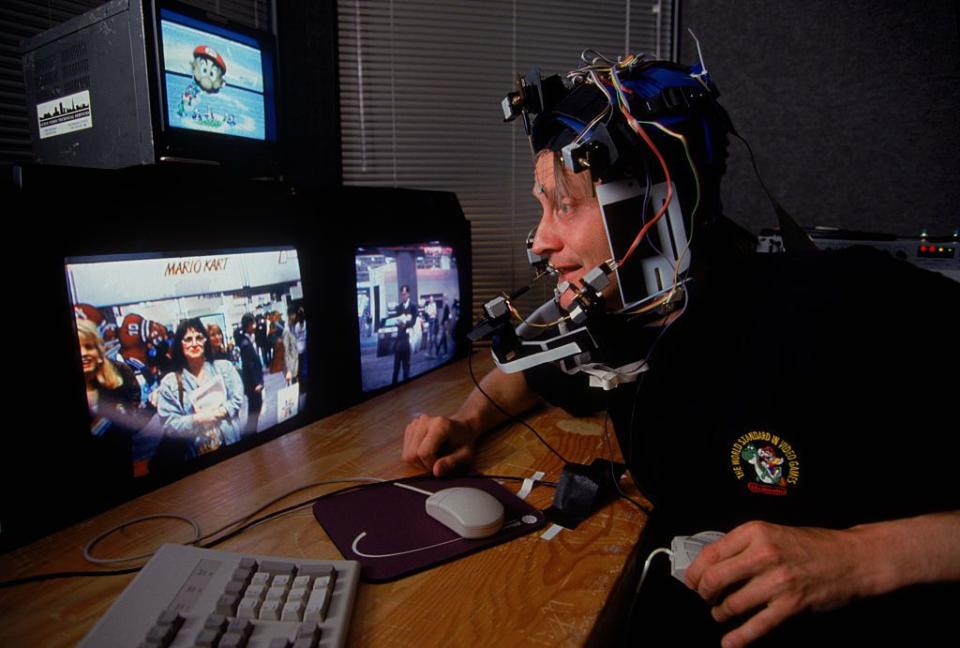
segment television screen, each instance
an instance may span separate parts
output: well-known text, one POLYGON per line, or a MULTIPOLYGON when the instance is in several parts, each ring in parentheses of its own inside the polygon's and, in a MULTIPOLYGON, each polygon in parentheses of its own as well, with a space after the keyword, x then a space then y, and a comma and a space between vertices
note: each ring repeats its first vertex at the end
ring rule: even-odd
POLYGON ((68 292, 76 324, 78 349, 88 407, 91 434, 99 451, 118 472, 138 477, 181 469, 191 460, 263 433, 303 410, 306 403, 306 324, 299 258, 295 247, 223 250, 188 254, 148 254, 66 258, 65 264, 68 292))
POLYGON ((459 274, 454 248, 444 242, 357 248, 355 256, 357 301, 357 319, 359 331, 362 392, 368 392, 399 383, 445 363, 454 357, 456 340, 454 333, 461 311, 459 274))
POLYGON ((162 8, 160 14, 166 126, 173 128, 202 131, 263 141, 276 139, 273 132, 272 65, 264 59, 270 55, 255 38, 162 8))

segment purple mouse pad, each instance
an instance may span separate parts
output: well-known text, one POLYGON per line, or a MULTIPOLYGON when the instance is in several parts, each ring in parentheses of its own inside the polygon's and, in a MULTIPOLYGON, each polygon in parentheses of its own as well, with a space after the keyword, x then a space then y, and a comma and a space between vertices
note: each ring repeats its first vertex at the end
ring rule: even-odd
POLYGON ((542 512, 522 500, 493 480, 481 477, 469 477, 441 480, 426 477, 401 480, 406 484, 431 492, 453 487, 472 487, 486 491, 502 503, 505 511, 504 524, 500 531, 489 537, 480 539, 465 539, 425 513, 426 495, 404 489, 388 482, 363 487, 319 499, 313 506, 314 515, 345 558, 362 563, 361 578, 366 582, 384 582, 408 575, 504 542, 542 528, 546 522, 542 512))

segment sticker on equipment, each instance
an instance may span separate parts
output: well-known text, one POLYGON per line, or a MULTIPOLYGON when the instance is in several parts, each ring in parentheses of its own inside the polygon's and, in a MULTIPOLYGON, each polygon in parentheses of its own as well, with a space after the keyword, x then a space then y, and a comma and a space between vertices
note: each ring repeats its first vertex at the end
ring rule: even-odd
POLYGON ((81 130, 92 128, 92 117, 89 90, 80 92, 36 105, 39 127, 39 137, 43 139, 81 130))

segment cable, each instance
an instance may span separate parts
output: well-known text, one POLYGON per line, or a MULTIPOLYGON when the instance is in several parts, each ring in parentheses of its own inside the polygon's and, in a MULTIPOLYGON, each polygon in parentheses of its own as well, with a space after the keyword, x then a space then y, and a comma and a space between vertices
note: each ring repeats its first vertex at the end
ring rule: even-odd
POLYGON ((481 386, 475 375, 472 362, 473 350, 471 343, 468 353, 468 368, 472 381, 477 389, 491 404, 497 410, 513 422, 521 424, 532 432, 542 444, 563 462, 564 464, 571 463, 548 443, 543 438, 533 427, 523 420, 511 414, 504 409, 485 392, 481 386))
POLYGON ((199 541, 201 537, 199 525, 191 518, 174 514, 155 514, 140 517, 129 520, 109 529, 93 538, 83 549, 83 557, 88 562, 99 565, 107 565, 147 559, 153 556, 154 552, 133 556, 117 558, 96 558, 92 556, 91 551, 93 547, 106 537, 116 532, 138 523, 145 521, 157 519, 176 519, 186 522, 191 525, 194 531, 194 538, 185 544, 193 544, 199 541))
MULTIPOLYGON (((652 509, 645 506, 640 502, 627 495, 621 488, 615 473, 613 460, 614 454, 612 443, 610 442, 608 429, 609 413, 609 408, 608 406, 605 413, 603 433, 602 436, 607 449, 607 453, 610 458, 610 470, 612 481, 621 498, 632 504, 639 510, 648 515, 652 513, 652 509)), ((635 486, 640 490, 638 486, 634 480, 635 486)))
POLYGON ((4 581, 0 581, 0 588, 8 588, 33 583, 65 578, 90 577, 102 577, 131 574, 140 571, 141 567, 128 568, 128 569, 105 571, 82 571, 60 572, 42 574, 10 580, 4 581))
POLYGON ((665 554, 672 557, 672 550, 665 548, 659 548, 650 553, 644 565, 638 585, 631 602, 625 625, 624 645, 628 645, 626 640, 630 629, 630 620, 632 619, 635 607, 638 600, 640 591, 648 572, 653 559, 656 555, 665 554))

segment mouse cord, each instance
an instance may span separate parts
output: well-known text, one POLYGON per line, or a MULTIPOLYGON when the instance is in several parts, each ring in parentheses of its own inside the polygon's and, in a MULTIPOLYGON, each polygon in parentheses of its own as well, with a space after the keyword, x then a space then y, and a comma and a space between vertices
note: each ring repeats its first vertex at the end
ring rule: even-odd
POLYGON ((646 560, 635 592, 628 612, 625 624, 624 645, 628 645, 627 642, 631 626, 631 620, 633 616, 636 604, 639 598, 639 594, 643 585, 654 557, 660 554, 665 554, 672 557, 673 553, 669 548, 660 548, 651 552, 646 560))
POLYGON ((421 489, 399 482, 394 482, 393 485, 402 488, 419 493, 429 496, 432 496, 434 493, 421 489))

